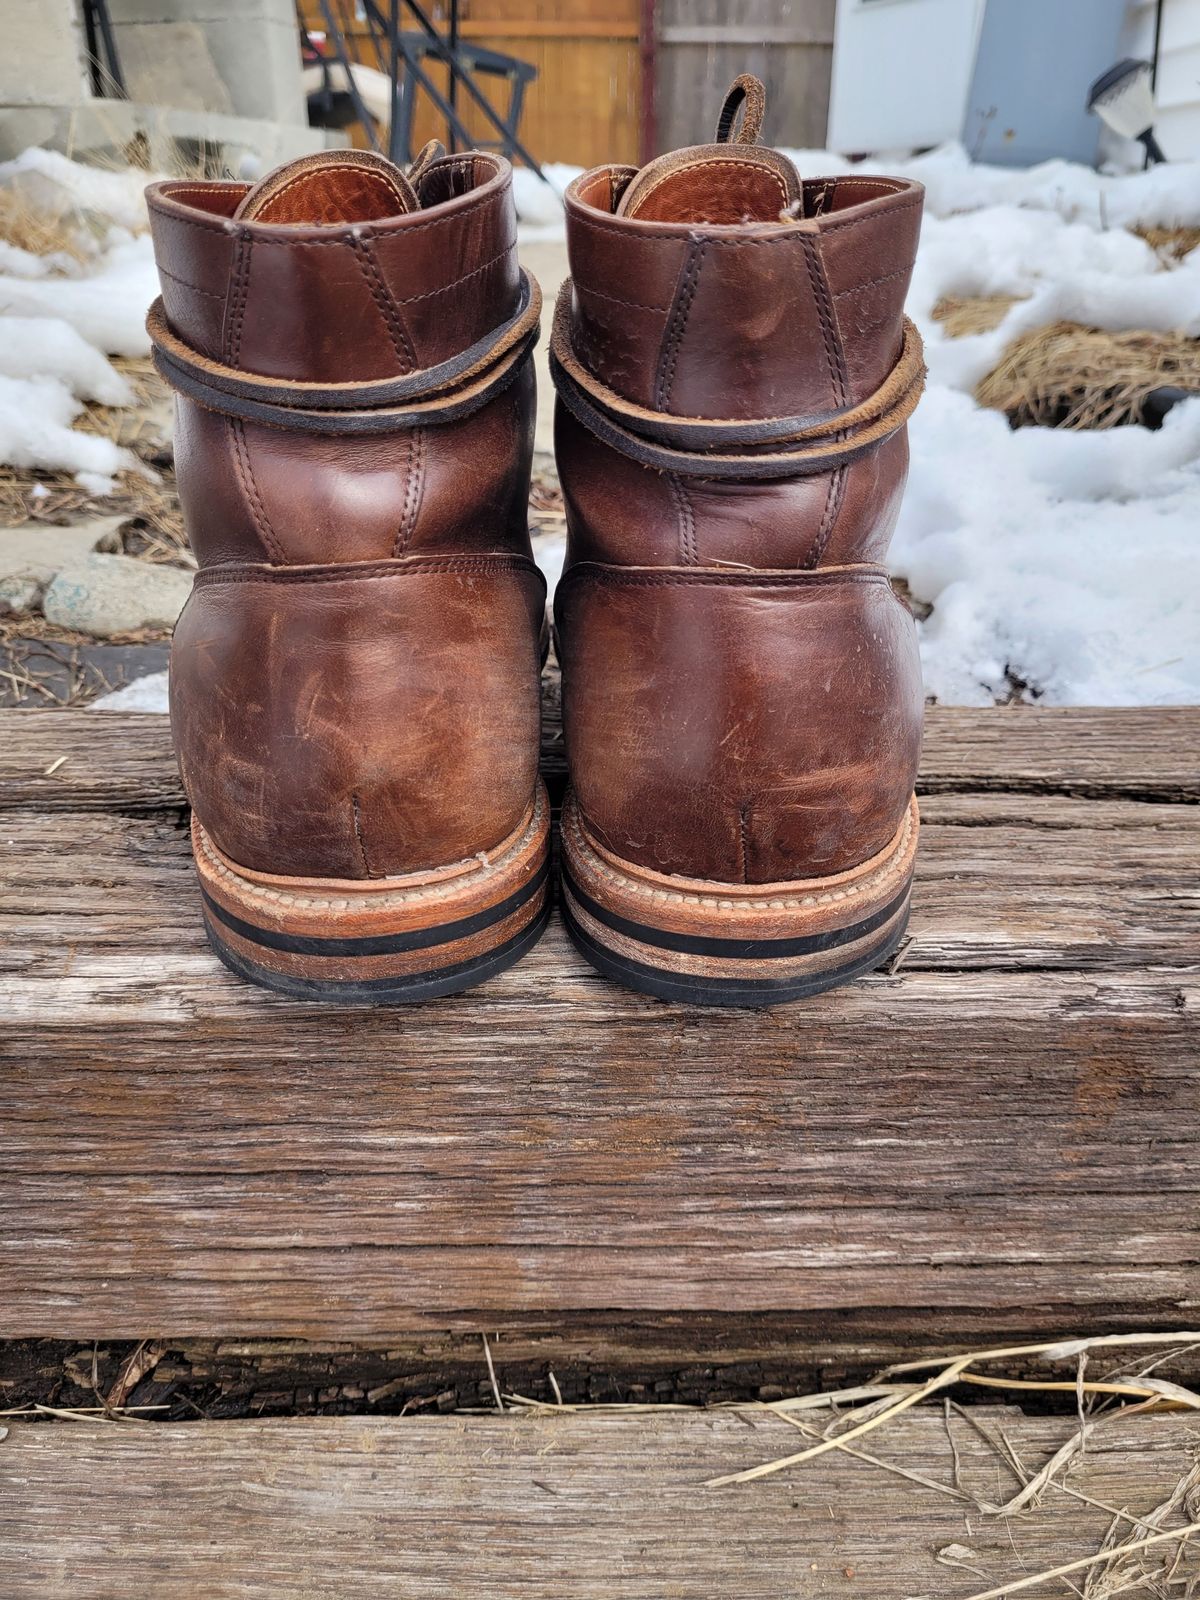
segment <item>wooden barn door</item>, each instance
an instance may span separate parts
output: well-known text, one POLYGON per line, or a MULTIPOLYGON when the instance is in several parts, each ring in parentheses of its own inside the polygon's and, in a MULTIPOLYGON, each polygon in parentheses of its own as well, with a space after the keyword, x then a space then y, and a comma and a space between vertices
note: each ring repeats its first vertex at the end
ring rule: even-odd
MULTIPOLYGON (((539 161, 564 161, 587 167, 607 161, 638 160, 641 83, 638 28, 642 0, 460 0, 460 38, 526 61, 536 67, 539 75, 527 90, 521 128, 521 139, 539 161)), ((444 121, 423 92, 417 98, 414 126, 414 150, 430 137, 446 138, 444 121)), ((467 96, 459 95, 459 115, 473 135, 485 143, 494 139, 494 132, 467 96)), ((505 104, 507 85, 485 76, 480 83, 493 101, 505 104)), ((320 6, 307 0, 304 9, 308 26, 321 30, 320 6)), ((446 4, 426 2, 426 9, 440 27, 446 25, 446 4)), ((432 61, 426 69, 444 93, 447 73, 432 61)), ((365 25, 358 26, 363 59, 375 64, 370 54, 365 25)), ((404 26, 415 27, 410 16, 404 26)))
POLYGON ((710 141, 724 95, 732 79, 741 72, 753 72, 767 84, 768 98, 763 138, 766 143, 796 147, 823 147, 826 141, 836 0, 656 0, 657 44, 655 107, 656 143, 659 150, 710 141))

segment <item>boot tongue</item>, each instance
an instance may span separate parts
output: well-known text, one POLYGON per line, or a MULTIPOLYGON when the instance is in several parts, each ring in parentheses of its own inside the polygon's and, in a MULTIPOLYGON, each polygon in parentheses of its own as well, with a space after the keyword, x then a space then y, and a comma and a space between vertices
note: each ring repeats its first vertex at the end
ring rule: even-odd
POLYGON ((632 179, 617 208, 616 215, 648 221, 724 224, 780 221, 785 212, 798 213, 803 188, 794 165, 776 150, 757 144, 765 105, 765 91, 758 80, 747 74, 735 80, 725 101, 717 127, 717 143, 674 151, 649 163, 632 179), (733 138, 738 111, 742 112, 741 128, 733 138))
POLYGON ((325 152, 301 158, 276 169, 249 190, 233 214, 234 221, 248 220, 274 224, 340 224, 381 220, 421 209, 414 187, 399 168, 374 152, 351 150, 325 152))

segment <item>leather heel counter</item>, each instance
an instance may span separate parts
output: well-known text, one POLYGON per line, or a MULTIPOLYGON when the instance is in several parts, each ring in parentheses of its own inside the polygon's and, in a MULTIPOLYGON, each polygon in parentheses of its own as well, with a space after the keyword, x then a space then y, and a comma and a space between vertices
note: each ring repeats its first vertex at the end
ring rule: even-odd
POLYGON ((618 569, 582 563, 561 584, 556 607, 564 680, 564 719, 573 786, 586 822, 612 853, 658 871, 727 882, 775 882, 823 876, 855 866, 885 847, 903 820, 917 774, 923 707, 915 624, 879 568, 733 574, 691 569, 618 569), (605 662, 605 672, 588 671, 588 663, 605 662))
POLYGON ((324 567, 224 567, 202 573, 177 627, 171 669, 172 726, 186 789, 203 827, 230 859, 251 870, 288 876, 361 879, 442 866, 492 848, 518 827, 535 793, 540 718, 538 645, 545 585, 532 564, 518 557, 462 557, 324 567))

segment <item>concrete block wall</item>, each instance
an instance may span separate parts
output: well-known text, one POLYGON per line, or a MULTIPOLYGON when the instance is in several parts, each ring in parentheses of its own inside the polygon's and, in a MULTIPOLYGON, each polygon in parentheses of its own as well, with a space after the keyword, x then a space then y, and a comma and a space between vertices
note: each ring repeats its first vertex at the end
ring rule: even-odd
POLYGON ((3 48, 0 52, 0 106, 61 106, 74 104, 91 92, 75 0, 5 0, 0 12, 3 23, 3 48))
POLYGON ((303 126, 307 121, 301 74, 297 20, 293 0, 109 0, 109 9, 130 95, 135 101, 303 126))

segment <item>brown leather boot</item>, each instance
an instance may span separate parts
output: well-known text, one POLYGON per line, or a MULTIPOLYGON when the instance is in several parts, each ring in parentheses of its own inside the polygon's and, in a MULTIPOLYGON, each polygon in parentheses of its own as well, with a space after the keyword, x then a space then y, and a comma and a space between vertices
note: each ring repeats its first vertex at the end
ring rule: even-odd
POLYGON ((512 964, 537 940, 547 918, 548 804, 537 774, 543 581, 531 558, 526 519, 535 393, 531 362, 541 296, 517 265, 510 167, 494 155, 426 156, 407 174, 370 153, 336 152, 297 160, 257 184, 166 182, 147 193, 163 293, 148 319, 160 370, 179 391, 176 454, 179 492, 199 574, 175 635, 171 667, 172 724, 183 780, 194 808, 193 841, 209 936, 220 957, 238 974, 290 994, 349 1001, 415 1000, 464 988, 512 964))
POLYGON ((923 190, 915 182, 857 175, 801 182, 789 160, 756 144, 763 92, 755 80, 737 80, 713 144, 675 152, 642 169, 596 168, 570 185, 566 205, 571 274, 557 308, 551 355, 558 393, 556 447, 570 526, 567 569, 555 599, 571 792, 563 817, 563 906, 573 940, 597 969, 654 995, 703 1003, 761 1005, 811 994, 877 966, 896 946, 905 928, 918 824, 914 792, 924 707, 913 617, 892 591, 883 562, 907 475, 906 429, 924 378, 918 334, 902 313, 918 235, 923 190), (748 94, 739 143, 726 143, 740 101, 748 94))

